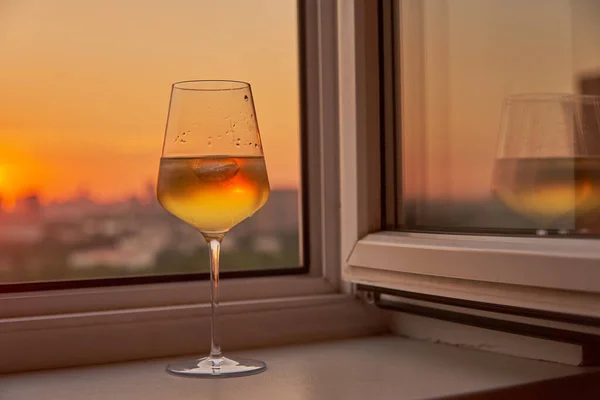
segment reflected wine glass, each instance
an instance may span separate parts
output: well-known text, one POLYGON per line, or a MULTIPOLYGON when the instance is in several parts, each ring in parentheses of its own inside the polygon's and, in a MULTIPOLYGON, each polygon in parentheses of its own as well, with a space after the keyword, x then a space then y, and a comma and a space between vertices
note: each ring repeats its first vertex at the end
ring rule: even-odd
POLYGON ((168 365, 166 370, 175 374, 206 377, 222 377, 248 375, 261 372, 267 368, 263 361, 225 357, 221 351, 217 317, 219 289, 219 259, 221 242, 224 236, 231 228, 252 215, 266 203, 270 190, 251 89, 249 83, 234 81, 198 81, 176 82, 172 87, 170 104, 159 172, 157 191, 158 200, 164 209, 201 232, 209 247, 212 315, 211 322, 211 350, 207 357, 168 365))
POLYGON ((495 196, 511 209, 534 223, 538 235, 543 236, 554 230, 562 235, 575 232, 585 233, 587 224, 596 219, 600 206, 600 96, 556 94, 511 95, 504 103, 501 126, 493 177, 492 189, 495 196))

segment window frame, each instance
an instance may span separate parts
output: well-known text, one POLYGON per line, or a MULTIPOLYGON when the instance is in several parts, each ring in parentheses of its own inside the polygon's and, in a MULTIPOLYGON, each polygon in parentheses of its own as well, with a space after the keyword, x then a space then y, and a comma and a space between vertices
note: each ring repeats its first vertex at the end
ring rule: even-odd
MULTIPOLYGON (((349 287, 341 282, 338 108, 338 22, 336 0, 298 0, 299 20, 302 127, 305 133, 301 145, 304 187, 303 197, 308 214, 304 218, 311 230, 304 230, 301 236, 309 241, 309 274, 301 275, 244 278, 227 280, 221 289, 220 300, 222 343, 226 350, 248 347, 347 337, 379 333, 386 329, 381 313, 356 299, 349 287)), ((3 357, 0 373, 118 361, 203 352, 209 347, 210 306, 208 302, 209 281, 196 281, 10 293, 0 294, 0 353, 3 357)))
POLYGON ((343 279, 358 284, 436 296, 586 317, 600 318, 600 242, 589 239, 517 238, 496 236, 397 232, 388 230, 398 221, 390 202, 401 198, 401 191, 384 190, 385 185, 401 187, 401 174, 386 174, 394 165, 388 158, 392 150, 402 155, 402 140, 388 147, 390 135, 395 136, 396 122, 404 129, 414 129, 420 125, 422 101, 422 79, 394 79, 395 65, 401 65, 405 74, 423 78, 419 60, 404 61, 394 41, 398 32, 394 32, 394 25, 415 39, 402 44, 422 53, 422 32, 418 25, 423 11, 420 0, 402 0, 402 10, 391 0, 383 0, 376 2, 356 1, 340 3, 340 37, 355 36, 355 41, 340 41, 340 135, 344 138, 341 144, 342 238, 343 279), (378 46, 369 45, 369 38, 379 35, 378 46), (411 113, 402 112, 402 103, 411 105, 411 113), (406 23, 400 27, 400 19, 406 23))

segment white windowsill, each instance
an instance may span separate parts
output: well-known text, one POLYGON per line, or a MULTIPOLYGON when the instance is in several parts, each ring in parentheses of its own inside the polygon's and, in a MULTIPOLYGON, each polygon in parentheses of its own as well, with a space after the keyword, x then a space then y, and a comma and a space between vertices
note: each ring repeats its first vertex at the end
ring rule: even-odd
POLYGON ((262 359, 268 363, 268 372, 255 376, 223 380, 211 380, 184 378, 168 375, 164 370, 166 359, 9 375, 0 378, 2 400, 57 399, 144 399, 148 400, 209 399, 231 400, 244 399, 284 399, 288 400, 327 399, 379 399, 377 400, 452 397, 467 393, 486 391, 566 377, 573 377, 589 371, 581 368, 516 358, 391 336, 386 336, 246 351, 243 355, 262 359))

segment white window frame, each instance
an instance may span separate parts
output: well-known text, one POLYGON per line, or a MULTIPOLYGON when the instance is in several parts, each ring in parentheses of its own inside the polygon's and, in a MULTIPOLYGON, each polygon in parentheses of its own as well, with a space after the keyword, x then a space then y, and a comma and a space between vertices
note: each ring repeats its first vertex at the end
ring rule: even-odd
MULTIPOLYGON (((379 131, 385 121, 379 121, 379 94, 375 93, 380 76, 368 35, 377 30, 376 10, 367 2, 349 1, 339 3, 340 38, 357 37, 356 41, 340 40, 338 49, 340 62, 340 108, 342 215, 342 258, 345 262, 342 273, 343 279, 355 283, 417 293, 587 317, 600 318, 600 240, 526 238, 396 232, 382 230, 380 153, 379 131)), ((403 113, 399 105, 393 112, 402 117, 403 129, 415 129, 420 123, 423 91, 422 70, 419 60, 400 60, 397 54, 397 62, 402 61, 403 72, 414 79, 402 79, 394 90, 402 94, 402 102, 410 106, 410 112, 403 113)), ((421 0, 403 0, 401 9, 394 17, 403 22, 402 33, 416 39, 403 43, 413 52, 424 51, 419 35, 423 9, 421 0)))
MULTIPOLYGON (((303 116, 307 134, 302 151, 308 151, 310 161, 307 166, 308 187, 307 196, 309 212, 307 218, 310 235, 310 271, 308 275, 224 280, 221 290, 220 316, 223 348, 227 351, 253 346, 261 346, 380 333, 386 328, 380 313, 361 302, 341 283, 339 186, 338 83, 337 41, 338 25, 336 2, 332 0, 298 0, 303 2, 301 23, 305 37, 306 68, 302 71, 307 89, 303 116)), ((0 294, 0 373, 100 363, 205 352, 209 346, 210 307, 208 303, 209 282, 187 282, 113 287, 0 294)))

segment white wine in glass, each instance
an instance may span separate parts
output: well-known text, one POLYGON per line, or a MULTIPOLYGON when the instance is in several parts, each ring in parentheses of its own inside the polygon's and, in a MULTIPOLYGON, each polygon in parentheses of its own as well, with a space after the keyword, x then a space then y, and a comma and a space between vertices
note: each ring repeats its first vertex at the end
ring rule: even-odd
POLYGON ((264 158, 256 156, 242 157, 207 156, 191 158, 161 158, 158 191, 159 201, 164 208, 180 219, 193 226, 206 235, 221 235, 243 220, 255 213, 266 201, 269 195, 269 187, 264 158))
POLYGON ((251 216, 264 205, 269 196, 270 189, 250 84, 237 81, 186 81, 174 84, 171 93, 171 100, 159 171, 157 194, 160 204, 170 213, 200 231, 208 244, 210 255, 211 300, 212 310, 211 333, 211 351, 207 357, 168 365, 167 370, 173 374, 204 377, 223 377, 249 375, 264 371, 267 367, 262 361, 225 357, 221 351, 218 330, 219 259, 221 242, 225 234, 238 223, 251 216))
POLYGON ((505 101, 497 156, 494 167, 493 190, 495 196, 514 211, 528 218, 537 225, 537 235, 547 235, 551 229, 563 234, 572 233, 585 233, 588 222, 597 220, 600 209, 600 150, 597 146, 600 122, 600 97, 563 94, 513 95, 505 101))

